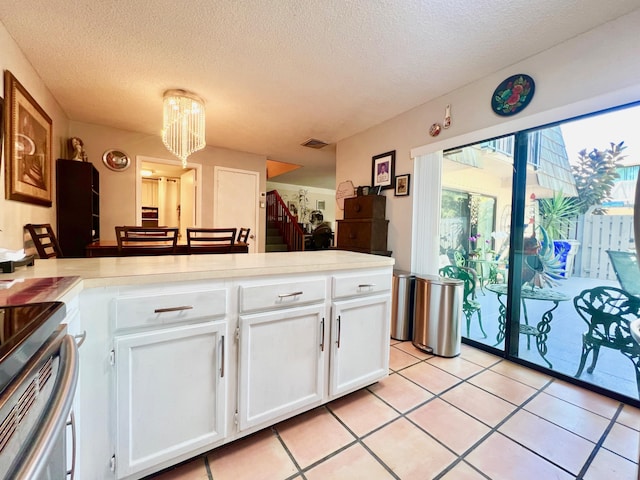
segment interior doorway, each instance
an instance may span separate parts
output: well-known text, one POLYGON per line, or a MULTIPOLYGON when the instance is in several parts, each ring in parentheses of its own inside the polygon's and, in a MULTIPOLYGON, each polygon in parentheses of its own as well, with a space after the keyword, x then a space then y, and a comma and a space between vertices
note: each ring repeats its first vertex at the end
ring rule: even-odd
POLYGON ((136 160, 136 175, 137 180, 136 199, 137 224, 145 226, 161 226, 180 227, 180 238, 186 238, 186 228, 201 225, 201 188, 202 166, 198 164, 188 164, 185 169, 178 160, 165 159, 152 157, 138 156, 136 160))

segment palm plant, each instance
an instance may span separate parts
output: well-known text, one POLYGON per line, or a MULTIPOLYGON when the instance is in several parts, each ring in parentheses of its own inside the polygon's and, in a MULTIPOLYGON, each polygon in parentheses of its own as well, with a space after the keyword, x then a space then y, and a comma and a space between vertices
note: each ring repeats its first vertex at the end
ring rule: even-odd
POLYGON ((568 231, 573 227, 577 220, 577 216, 580 212, 580 206, 574 198, 564 196, 562 191, 557 191, 552 198, 544 199, 539 199, 539 209, 541 217, 541 224, 551 238, 555 240, 566 239, 568 231))

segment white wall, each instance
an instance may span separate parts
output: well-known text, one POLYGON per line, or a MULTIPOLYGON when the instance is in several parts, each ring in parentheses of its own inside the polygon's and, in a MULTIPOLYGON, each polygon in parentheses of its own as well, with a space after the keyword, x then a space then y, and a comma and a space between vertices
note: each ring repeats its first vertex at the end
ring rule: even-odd
MULTIPOLYGON (((8 69, 25 88, 52 120, 52 163, 51 188, 53 207, 44 207, 22 202, 5 200, 5 168, 7 159, 4 147, 1 161, 0 186, 0 248, 7 248, 14 250, 23 248, 23 226, 27 223, 50 223, 55 225, 55 176, 54 165, 68 137, 68 119, 19 48, 0 22, 0 66, 3 72, 8 69)), ((4 74, 0 78, 0 83, 4 93, 4 74)), ((9 107, 5 102, 5 108, 9 107)))
MULTIPOLYGON (((366 131, 339 142, 337 148, 336 184, 349 179, 355 185, 369 185, 372 156, 396 149, 396 174, 413 173, 413 157, 456 146, 614 106, 640 100, 640 41, 638 35, 640 20, 640 9, 631 14, 608 23, 535 56, 396 117, 366 131), (514 73, 525 73, 533 77, 536 83, 536 93, 531 103, 521 114, 505 118, 495 115, 490 109, 490 100, 495 87, 503 80, 514 73), (428 135, 430 124, 442 121, 447 103, 452 107, 452 126, 435 138, 428 135)), ((389 227, 388 248, 396 259, 396 268, 410 270, 413 204, 410 197, 394 197, 392 191, 387 190, 387 217, 390 221, 389 227)), ((432 189, 429 195, 421 198, 417 214, 438 205, 439 189, 432 189)), ((422 239, 418 237, 415 248, 420 248, 422 239)), ((435 229, 424 229, 432 236, 435 229)), ((412 177, 411 198, 415 186, 412 177)), ((342 213, 337 211, 338 218, 342 218, 342 213)))

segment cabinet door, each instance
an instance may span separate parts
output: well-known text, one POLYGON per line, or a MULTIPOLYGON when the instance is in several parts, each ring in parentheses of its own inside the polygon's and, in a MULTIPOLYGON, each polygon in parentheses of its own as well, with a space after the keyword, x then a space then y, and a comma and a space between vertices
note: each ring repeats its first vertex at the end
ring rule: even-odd
POLYGON ((388 375, 389 361, 390 326, 390 294, 384 294, 343 301, 333 302, 333 314, 331 332, 330 391, 332 397, 346 393, 368 385, 388 375))
POLYGON ((263 423, 302 408, 320 404, 323 399, 325 379, 324 360, 325 339, 324 316, 324 304, 249 315, 240 316, 239 407, 239 424, 240 430, 263 423))
POLYGON ((122 478, 212 443, 225 436, 225 424, 224 418, 226 394, 225 361, 226 321, 205 323, 115 337, 116 373, 117 427, 116 458, 118 478, 122 478))

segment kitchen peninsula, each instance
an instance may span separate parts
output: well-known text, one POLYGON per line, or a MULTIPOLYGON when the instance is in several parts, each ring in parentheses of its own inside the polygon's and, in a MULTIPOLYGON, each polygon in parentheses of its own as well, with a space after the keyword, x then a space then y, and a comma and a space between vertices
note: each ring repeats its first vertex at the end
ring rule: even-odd
POLYGON ((334 250, 316 252, 37 260, 35 266, 17 269, 10 278, 77 277, 67 291, 55 295, 67 303, 68 317, 75 316, 72 329, 86 331, 86 339, 80 350, 80 379, 77 406, 79 440, 78 479, 137 479, 254 432, 375 382, 388 374, 389 330, 393 258, 334 250))

